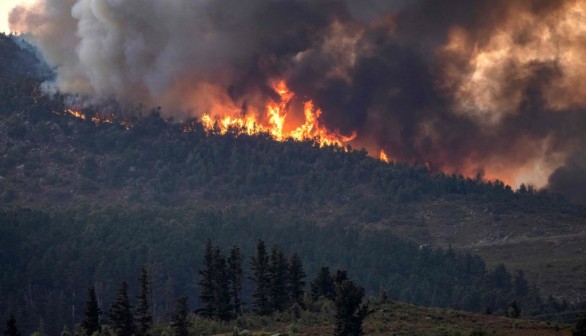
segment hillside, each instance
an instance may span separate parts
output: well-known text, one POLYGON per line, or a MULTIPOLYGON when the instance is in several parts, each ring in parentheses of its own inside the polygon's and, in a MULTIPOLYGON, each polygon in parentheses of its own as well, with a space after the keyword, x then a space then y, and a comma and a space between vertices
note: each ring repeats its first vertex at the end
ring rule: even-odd
POLYGON ((583 300, 586 291, 583 241, 586 225, 584 208, 567 202, 561 196, 531 189, 514 191, 502 184, 429 172, 425 167, 412 167, 402 164, 387 164, 371 158, 363 151, 347 152, 338 148, 319 148, 310 143, 274 142, 268 137, 206 133, 200 128, 188 133, 183 132, 186 125, 163 121, 155 112, 136 120, 130 131, 119 125, 106 123, 97 124, 67 115, 57 115, 52 111, 63 111, 62 102, 39 96, 31 81, 18 84, 6 82, 1 93, 6 100, 0 122, 0 147, 4 153, 0 169, 2 199, 5 207, 64 208, 83 203, 106 206, 114 203, 136 206, 152 204, 175 208, 197 204, 202 208, 225 209, 234 206, 255 208, 259 206, 283 213, 304 213, 305 218, 320 224, 358 225, 369 230, 390 230, 419 244, 446 248, 451 244, 454 249, 481 254, 492 266, 502 262, 513 268, 523 268, 529 278, 537 283, 546 295, 550 294, 573 301, 583 300))
MULTIPOLYGON (((428 336, 442 335, 455 336, 460 335, 483 336, 493 335, 510 336, 571 336, 571 326, 561 323, 540 322, 468 313, 451 309, 428 308, 397 302, 392 302, 383 304, 372 302, 374 312, 365 320, 364 331, 366 335, 373 336, 393 335, 402 336, 428 336)), ((251 317, 245 317, 237 323, 215 323, 192 317, 192 321, 195 325, 191 331, 196 335, 215 335, 232 336, 234 329, 241 333, 246 330, 250 331, 250 335, 272 335, 276 334, 294 336, 319 336, 332 334, 333 328, 333 320, 331 303, 321 302, 312 312, 303 312, 300 317, 296 318, 289 313, 282 314, 271 319, 266 319, 251 317)), ((168 326, 160 326, 154 331, 155 336, 169 330, 168 326)))
POLYGON ((385 163, 369 157, 365 151, 332 147, 321 148, 312 142, 276 142, 268 135, 247 136, 235 130, 227 134, 208 132, 196 121, 177 122, 160 118, 159 110, 128 106, 107 114, 113 107, 89 107, 82 110, 84 118, 70 114, 65 108, 68 97, 41 95, 39 78, 22 72, 18 77, 4 76, 0 84, 0 228, 3 298, 0 309, 3 315, 17 302, 20 316, 29 316, 28 325, 36 325, 39 316, 61 322, 77 321, 78 316, 69 317, 70 306, 81 308, 84 298, 80 296, 91 282, 99 283, 105 303, 119 280, 132 278, 140 264, 150 263, 160 271, 156 280, 161 317, 168 315, 171 303, 177 295, 196 296, 195 279, 206 239, 213 239, 223 246, 240 245, 248 254, 259 237, 278 244, 288 251, 300 251, 307 263, 307 271, 312 277, 322 265, 347 269, 365 286, 372 297, 382 286, 393 298, 427 306, 457 307, 479 312, 489 307, 499 315, 508 301, 517 297, 525 301, 524 316, 547 313, 554 316, 565 305, 545 299, 549 294, 577 305, 586 299, 586 251, 583 244, 586 233, 586 209, 557 195, 524 187, 515 191, 502 183, 447 175, 400 163, 385 163), (520 293, 514 285, 526 284, 520 293), (504 262, 508 269, 496 266, 504 262))

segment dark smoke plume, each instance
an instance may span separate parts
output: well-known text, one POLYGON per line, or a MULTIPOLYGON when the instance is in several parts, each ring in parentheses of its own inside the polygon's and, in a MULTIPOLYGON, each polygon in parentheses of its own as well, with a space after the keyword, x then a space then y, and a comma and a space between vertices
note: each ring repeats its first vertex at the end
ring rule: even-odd
POLYGON ((115 99, 163 106, 165 113, 179 118, 207 113, 218 114, 240 113, 244 106, 262 107, 266 100, 276 98, 269 82, 283 78, 297 95, 312 100, 323 110, 322 121, 329 129, 348 134, 357 132, 356 144, 377 151, 382 148, 394 159, 428 164, 435 169, 472 176, 480 174, 516 185, 526 182, 564 192, 578 199, 586 199, 584 188, 574 188, 571 183, 586 172, 583 156, 586 138, 586 65, 586 1, 580 0, 402 0, 249 0, 155 0, 133 1, 111 0, 45 0, 30 8, 16 8, 11 14, 12 28, 27 34, 58 74, 52 88, 66 92, 86 95, 95 99, 115 99))

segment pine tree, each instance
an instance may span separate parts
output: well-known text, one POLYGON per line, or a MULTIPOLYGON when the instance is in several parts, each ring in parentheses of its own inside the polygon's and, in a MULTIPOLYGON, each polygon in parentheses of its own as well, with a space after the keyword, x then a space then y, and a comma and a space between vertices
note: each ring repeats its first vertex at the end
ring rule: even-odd
POLYGON ((128 295, 128 284, 123 280, 117 294, 117 295, 108 312, 108 316, 110 324, 110 328, 115 332, 117 336, 132 336, 134 329, 132 310, 128 295))
POLYGON ((304 288, 306 283, 305 281, 306 275, 303 269, 303 266, 300 258, 296 252, 290 258, 289 263, 289 267, 288 288, 289 296, 292 302, 301 305, 303 300, 303 296, 304 288))
POLYGON ((572 336, 586 336, 586 312, 583 312, 577 316, 577 320, 575 325, 572 331, 572 336))
POLYGON ((358 286, 353 281, 345 280, 336 284, 335 293, 336 319, 334 336, 358 336, 363 335, 362 326, 363 321, 369 313, 366 305, 362 305, 362 301, 365 292, 363 288, 358 286))
POLYGON ((199 298, 204 307, 197 311, 203 316, 208 318, 212 318, 214 311, 214 256, 213 245, 209 239, 206 244, 204 255, 204 262, 203 269, 199 271, 201 277, 199 284, 201 287, 199 298))
POLYGON ((256 287, 252 295, 254 310, 260 315, 267 315, 271 313, 269 298, 270 293, 269 291, 270 287, 269 270, 269 258, 266 251, 265 243, 261 240, 258 241, 256 255, 251 258, 251 268, 252 274, 251 279, 255 282, 256 287))
POLYGON ((228 277, 230 288, 230 294, 232 301, 233 308, 236 315, 241 315, 242 311, 241 304, 242 306, 242 283, 243 279, 242 262, 243 258, 240 249, 235 246, 230 250, 230 255, 228 259, 228 277))
POLYGON ((136 325, 136 336, 144 336, 148 335, 148 332, 152 325, 153 320, 152 315, 150 310, 151 294, 151 284, 150 275, 146 267, 144 265, 141 269, 141 273, 139 279, 140 290, 138 298, 138 303, 136 309, 134 318, 136 325))
POLYGON ((520 310, 517 304, 516 300, 514 300, 508 304, 506 313, 507 317, 512 318, 518 318, 520 315, 520 310))
POLYGON ((288 263, 286 258, 282 251, 276 246, 271 249, 271 255, 269 261, 269 287, 271 309, 275 311, 282 311, 287 303, 287 289, 288 267, 288 263))
POLYGON ((171 327, 173 331, 173 336, 188 336, 189 334, 188 329, 190 324, 187 318, 189 309, 188 308, 188 297, 183 297, 178 300, 176 308, 174 313, 172 316, 171 327))
POLYGON ((85 330, 86 335, 92 335, 96 332, 100 332, 100 316, 101 312, 98 305, 95 288, 94 285, 88 289, 88 298, 85 304, 84 313, 85 317, 81 324, 82 328, 85 330))
POLYGON ((340 284, 345 281, 348 280, 347 271, 343 270, 337 270, 335 275, 333 277, 333 281, 334 289, 337 284, 340 284))
POLYGON ((333 278, 330 274, 329 267, 322 267, 314 280, 311 284, 311 291, 312 297, 315 301, 321 296, 334 300, 335 291, 333 278))
POLYGON ((21 336, 20 332, 18 330, 15 317, 11 314, 9 318, 6 323, 6 328, 4 332, 4 336, 21 336))
POLYGON ((213 283, 213 305, 214 309, 213 316, 220 320, 226 321, 230 319, 232 308, 230 304, 230 295, 228 275, 227 273, 226 258, 223 256, 219 247, 214 247, 213 254, 214 265, 213 270, 214 270, 213 283))

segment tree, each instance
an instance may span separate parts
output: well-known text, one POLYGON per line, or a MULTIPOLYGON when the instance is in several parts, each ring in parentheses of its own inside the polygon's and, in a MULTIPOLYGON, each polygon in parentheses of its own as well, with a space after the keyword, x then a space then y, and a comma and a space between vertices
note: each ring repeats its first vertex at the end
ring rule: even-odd
POLYGON ((199 271, 201 278, 199 282, 201 289, 199 297, 200 300, 204 307, 197 311, 203 316, 209 318, 213 317, 214 309, 214 303, 213 305, 214 297, 214 256, 213 245, 209 239, 206 244, 204 255, 204 262, 203 269, 199 271))
POLYGON ((517 299, 521 299, 528 296, 529 290, 529 285, 527 281, 524 276, 524 272, 521 270, 516 270, 516 273, 514 277, 513 284, 514 294, 517 299))
POLYGON ((86 335, 92 335, 96 332, 100 332, 100 316, 101 312, 98 305, 95 288, 94 285, 88 289, 88 298, 85 304, 84 313, 85 317, 81 324, 82 327, 85 331, 86 335))
POLYGON ((148 332, 152 325, 153 320, 150 308, 151 296, 151 282, 150 275, 146 267, 143 265, 138 281, 139 279, 140 290, 138 298, 138 303, 136 309, 134 318, 136 325, 136 336, 143 336, 148 335, 148 332))
POLYGON ((303 266, 300 258, 298 254, 294 253, 289 260, 289 267, 288 288, 289 296, 292 302, 297 303, 301 305, 302 303, 304 288, 306 283, 305 281, 306 275, 303 269, 303 266))
POLYGON ((228 259, 228 277, 230 288, 230 294, 232 301, 232 305, 236 314, 236 315, 240 315, 242 312, 241 304, 242 306, 242 283, 243 279, 242 262, 243 258, 240 249, 235 246, 230 250, 230 255, 228 259))
POLYGON ((271 309, 277 311, 282 311, 287 302, 288 297, 287 294, 287 283, 288 263, 286 258, 282 251, 276 245, 271 250, 271 255, 269 261, 269 273, 270 299, 271 309))
POLYGON ((345 270, 337 270, 335 275, 333 277, 334 289, 337 284, 340 284, 345 281, 348 280, 347 271, 345 270))
POLYGON ((586 312, 583 312, 577 316, 577 320, 575 325, 572 331, 572 336, 586 336, 586 312))
POLYGON ((518 318, 520 315, 520 310, 515 299, 508 304, 506 312, 506 316, 510 318, 518 318))
POLYGON ((110 324, 110 328, 115 332, 117 336, 132 336, 134 329, 132 310, 128 295, 128 284, 124 280, 120 286, 117 295, 108 312, 108 316, 110 324))
POLYGON ((358 336, 363 335, 362 326, 363 321, 369 313, 367 306, 362 304, 362 300, 364 296, 365 290, 361 287, 357 286, 353 281, 345 280, 343 282, 336 284, 335 293, 336 318, 335 331, 334 336, 358 336))
POLYGON ((321 296, 331 299, 334 299, 335 291, 333 278, 330 274, 329 267, 322 267, 314 280, 311 284, 311 293, 314 300, 316 300, 321 296))
POLYGON ((213 316, 218 319, 225 321, 229 320, 231 316, 231 312, 232 308, 230 304, 230 297, 229 282, 227 272, 226 259, 222 254, 220 248, 216 246, 213 250, 213 276, 212 280, 213 288, 213 308, 214 306, 213 316))
POLYGON ((190 324, 187 318, 189 309, 188 308, 188 297, 183 297, 178 300, 176 308, 174 313, 172 316, 171 327, 173 331, 173 336, 188 336, 189 334, 188 329, 190 324))
POLYGON ((267 315, 271 313, 269 298, 270 293, 269 262, 269 258, 267 254, 264 241, 258 240, 256 255, 251 257, 251 270, 252 272, 251 279, 256 285, 252 295, 254 310, 260 315, 267 315))
POLYGON ((6 323, 6 328, 4 332, 4 336, 21 336, 20 332, 18 330, 15 317, 11 314, 9 318, 6 323))

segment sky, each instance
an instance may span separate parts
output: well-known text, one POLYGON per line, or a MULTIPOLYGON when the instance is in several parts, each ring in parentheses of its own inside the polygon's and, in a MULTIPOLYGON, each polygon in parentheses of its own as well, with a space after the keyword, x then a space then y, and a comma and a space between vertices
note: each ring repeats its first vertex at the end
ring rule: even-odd
POLYGON ((10 32, 8 21, 8 16, 11 9, 18 5, 25 5, 34 2, 34 0, 0 0, 0 31, 6 33, 10 32))

